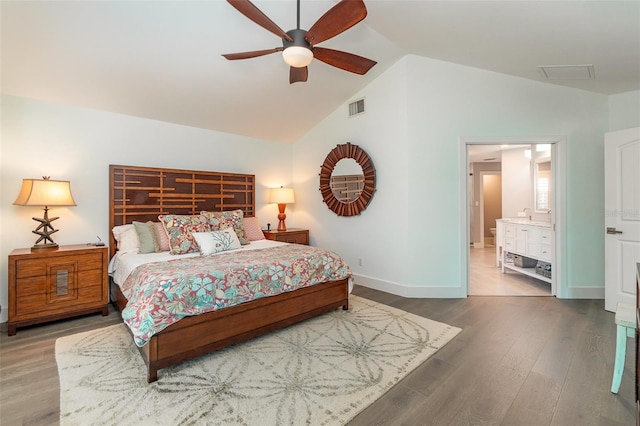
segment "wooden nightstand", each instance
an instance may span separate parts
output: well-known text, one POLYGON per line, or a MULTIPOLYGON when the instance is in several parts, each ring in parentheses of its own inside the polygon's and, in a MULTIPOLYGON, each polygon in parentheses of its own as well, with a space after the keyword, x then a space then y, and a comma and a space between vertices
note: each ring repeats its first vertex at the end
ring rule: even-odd
POLYGON ((9 254, 9 272, 8 295, 9 301, 8 324, 8 336, 16 335, 16 328, 64 318, 96 312, 101 312, 103 316, 108 315, 108 250, 106 246, 99 247, 87 245, 60 246, 57 250, 46 250, 16 249, 9 254))
POLYGON ((309 230, 305 229, 295 228, 290 228, 285 231, 269 230, 271 231, 263 230, 266 239, 283 242, 300 244, 309 245, 309 230))

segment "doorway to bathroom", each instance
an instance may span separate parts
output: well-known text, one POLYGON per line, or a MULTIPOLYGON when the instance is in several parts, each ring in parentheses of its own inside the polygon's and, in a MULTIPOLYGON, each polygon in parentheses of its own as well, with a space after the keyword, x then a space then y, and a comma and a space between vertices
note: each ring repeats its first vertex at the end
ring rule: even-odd
POLYGON ((558 209, 562 210, 562 205, 555 206, 558 190, 556 140, 541 138, 517 138, 519 139, 465 140, 465 145, 466 193, 466 251, 467 295, 551 296, 556 294, 556 277, 560 269, 557 245, 561 244, 560 238, 555 238, 557 228, 556 217, 558 209), (509 231, 515 234, 505 237, 503 225, 509 221, 509 231), (516 248, 516 229, 518 236, 516 248))

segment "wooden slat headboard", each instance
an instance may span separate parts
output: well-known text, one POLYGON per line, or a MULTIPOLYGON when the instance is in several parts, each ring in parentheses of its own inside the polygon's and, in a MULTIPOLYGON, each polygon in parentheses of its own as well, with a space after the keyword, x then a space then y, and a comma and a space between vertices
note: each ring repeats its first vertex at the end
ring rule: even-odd
POLYGON ((214 211, 242 210, 245 216, 255 216, 255 175, 218 172, 200 171, 130 166, 109 165, 109 215, 110 251, 111 257, 116 252, 116 245, 111 231, 113 227, 138 221, 158 221, 159 214, 198 214, 201 210, 214 211))

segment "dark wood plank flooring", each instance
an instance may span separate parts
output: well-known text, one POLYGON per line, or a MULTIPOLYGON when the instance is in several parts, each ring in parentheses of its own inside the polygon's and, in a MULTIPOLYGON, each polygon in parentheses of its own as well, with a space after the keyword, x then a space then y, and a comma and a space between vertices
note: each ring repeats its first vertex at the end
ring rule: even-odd
MULTIPOLYGON (((553 297, 470 297, 466 299, 409 299, 357 286, 353 293, 419 315, 460 327, 464 330, 451 342, 350 422, 350 425, 549 425, 567 426, 580 425, 634 425, 636 421, 633 380, 635 350, 632 339, 628 339, 628 352, 622 385, 618 396, 610 393, 611 377, 615 352, 615 327, 613 314, 605 311, 603 300, 560 300, 553 297)), ((120 315, 111 308, 109 317, 93 315, 18 330, 16 336, 0 335, 0 425, 57 425, 59 416, 59 385, 54 353, 55 340, 62 336, 119 323, 120 315)))

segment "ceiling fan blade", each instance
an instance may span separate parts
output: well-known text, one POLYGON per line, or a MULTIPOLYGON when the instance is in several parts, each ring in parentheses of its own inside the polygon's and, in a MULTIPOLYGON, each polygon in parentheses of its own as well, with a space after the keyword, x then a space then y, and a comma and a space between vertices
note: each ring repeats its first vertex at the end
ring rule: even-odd
POLYGON ((342 0, 334 6, 318 19, 308 31, 305 38, 311 45, 315 45, 331 38, 345 31, 364 19, 368 13, 362 0, 342 0))
POLYGON ((276 47, 278 48, 264 50, 254 51, 243 52, 239 53, 223 54, 224 57, 229 60, 247 59, 262 56, 280 51, 284 49, 281 47, 276 47))
POLYGON ((300 68, 294 67, 290 67, 290 84, 292 84, 296 82, 306 82, 308 77, 308 67, 305 66, 300 68))
POLYGON ((362 75, 366 74, 377 62, 357 55, 341 51, 326 48, 314 47, 313 52, 314 58, 333 66, 350 72, 362 75))
POLYGON ((248 0, 227 0, 230 4, 246 17, 279 37, 293 42, 293 39, 283 30, 269 18, 259 9, 252 3, 248 0))

